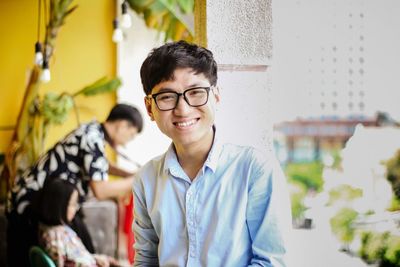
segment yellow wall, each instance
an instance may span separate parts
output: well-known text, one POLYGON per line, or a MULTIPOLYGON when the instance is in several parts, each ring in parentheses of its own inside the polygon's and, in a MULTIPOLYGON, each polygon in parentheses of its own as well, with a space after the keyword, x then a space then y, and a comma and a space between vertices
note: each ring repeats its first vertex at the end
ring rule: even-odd
MULTIPOLYGON (((50 62, 52 81, 40 89, 42 94, 48 91, 61 92, 74 92, 103 76, 111 77, 115 75, 116 67, 116 45, 111 41, 112 31, 112 21, 115 15, 115 0, 76 0, 72 1, 79 6, 66 20, 58 35, 56 43, 56 50, 50 62)), ((32 66, 34 55, 34 46, 37 36, 37 10, 38 0, 0 0, 0 34, 1 38, 0 47, 0 126, 15 125, 25 89, 29 70, 32 66)), ((77 97, 77 104, 80 110, 81 121, 87 121, 93 119, 104 120, 108 112, 115 102, 115 94, 108 94, 92 97, 77 97)), ((47 147, 78 125, 72 113, 66 125, 52 127, 49 132, 47 147)), ((11 138, 11 131, 0 131, 0 153, 4 152, 11 138)))

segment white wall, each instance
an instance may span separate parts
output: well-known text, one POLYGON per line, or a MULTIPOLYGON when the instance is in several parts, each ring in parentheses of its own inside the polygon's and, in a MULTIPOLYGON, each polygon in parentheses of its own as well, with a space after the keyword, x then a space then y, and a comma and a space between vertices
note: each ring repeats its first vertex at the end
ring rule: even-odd
MULTIPOLYGON (((142 63, 145 59, 152 48, 156 47, 162 44, 163 36, 160 36, 157 31, 148 29, 145 25, 143 20, 134 12, 130 12, 133 20, 132 27, 125 32, 125 39, 118 44, 117 57, 117 74, 122 79, 123 85, 118 91, 117 102, 129 103, 135 105, 141 112, 145 120, 143 132, 134 140, 128 144, 124 152, 133 160, 142 165, 152 158, 162 153, 166 150, 170 143, 169 139, 164 136, 158 129, 155 123, 150 120, 145 109, 144 100, 144 94, 140 78, 140 68, 142 63)), ((130 167, 130 164, 120 157, 118 162, 123 166, 130 167)))
POLYGON ((219 67, 219 83, 221 95, 221 103, 217 117, 217 126, 223 133, 224 138, 228 141, 238 144, 253 146, 261 150, 266 151, 271 149, 272 123, 270 110, 271 96, 270 68, 272 56, 272 49, 271 30, 272 26, 271 1, 261 0, 244 1, 240 0, 222 1, 207 1, 207 33, 208 47, 214 54, 219 67))
POLYGON ((376 111, 387 111, 400 120, 400 109, 398 104, 400 83, 398 67, 400 60, 400 33, 398 29, 400 24, 400 1, 394 0, 384 0, 380 1, 370 0, 283 0, 273 2, 273 38, 274 48, 273 89, 273 107, 275 121, 300 117, 328 115, 346 116, 364 114, 372 117, 376 111))

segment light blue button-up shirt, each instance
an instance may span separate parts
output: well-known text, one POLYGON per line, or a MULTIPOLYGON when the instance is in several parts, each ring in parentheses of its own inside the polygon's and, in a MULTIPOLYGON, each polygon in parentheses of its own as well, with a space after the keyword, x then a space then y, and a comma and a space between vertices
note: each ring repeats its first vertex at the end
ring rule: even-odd
POLYGON ((133 187, 135 208, 133 227, 135 238, 135 266, 213 266, 239 267, 244 266, 285 266, 284 257, 286 251, 284 233, 291 228, 290 209, 284 176, 279 165, 272 155, 265 156, 253 148, 220 143, 217 137, 203 167, 193 181, 186 175, 178 161, 173 145, 161 156, 154 159, 145 165, 136 176, 133 187))

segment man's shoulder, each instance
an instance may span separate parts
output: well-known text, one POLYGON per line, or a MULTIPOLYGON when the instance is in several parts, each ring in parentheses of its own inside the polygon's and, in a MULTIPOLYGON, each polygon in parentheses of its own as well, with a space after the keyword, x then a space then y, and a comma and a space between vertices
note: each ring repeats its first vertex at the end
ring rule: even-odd
POLYGON ((83 124, 74 131, 73 132, 73 138, 81 139, 80 143, 81 147, 87 147, 91 148, 98 147, 103 147, 105 142, 104 133, 103 131, 100 123, 96 121, 91 121, 91 122, 83 124))
POLYGON ((97 121, 94 120, 89 122, 81 124, 79 127, 74 130, 74 133, 78 135, 85 135, 92 132, 98 133, 102 133, 102 131, 101 124, 97 121))
POLYGON ((150 160, 141 167, 136 176, 141 177, 146 177, 150 175, 153 176, 158 172, 159 172, 161 168, 163 168, 165 160, 166 154, 167 153, 160 154, 162 155, 157 156, 150 160))
POLYGON ((237 168, 243 171, 256 172, 258 173, 262 171, 265 172, 269 172, 276 167, 277 161, 275 157, 273 152, 266 149, 263 150, 250 146, 227 143, 222 146, 222 149, 218 158, 217 165, 218 169, 237 168))
POLYGON ((80 136, 85 135, 89 132, 102 132, 101 125, 98 121, 94 120, 88 122, 79 124, 79 126, 72 130, 67 136, 72 135, 80 136))
POLYGON ((235 158, 247 161, 265 161, 272 160, 273 158, 273 154, 271 151, 265 150, 264 151, 259 149, 252 146, 234 144, 230 143, 224 143, 222 147, 221 153, 220 157, 224 157, 235 158))

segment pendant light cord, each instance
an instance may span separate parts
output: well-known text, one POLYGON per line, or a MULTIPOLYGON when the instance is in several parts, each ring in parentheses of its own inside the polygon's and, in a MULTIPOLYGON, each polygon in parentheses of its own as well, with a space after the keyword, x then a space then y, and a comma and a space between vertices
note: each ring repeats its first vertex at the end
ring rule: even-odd
POLYGON ((41 26, 40 28, 41 24, 40 26, 41 22, 41 0, 38 0, 38 16, 37 31, 37 42, 40 42, 40 30, 41 26))
MULTIPOLYGON (((43 48, 44 53, 43 54, 43 63, 45 64, 47 63, 48 65, 48 53, 47 49, 48 49, 47 45, 48 39, 47 41, 48 35, 48 26, 49 28, 47 17, 48 11, 47 4, 47 0, 43 0, 44 10, 44 15, 45 33, 45 38, 43 48)), ((40 0, 38 1, 43 1, 41 0, 40 0)))

